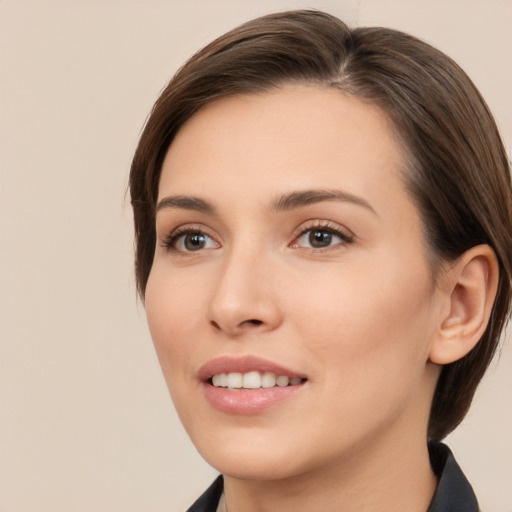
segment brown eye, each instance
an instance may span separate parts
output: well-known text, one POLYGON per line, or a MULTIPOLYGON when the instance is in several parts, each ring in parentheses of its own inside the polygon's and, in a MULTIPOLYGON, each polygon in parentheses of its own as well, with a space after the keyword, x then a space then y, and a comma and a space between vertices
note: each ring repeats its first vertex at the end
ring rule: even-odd
POLYGON ((311 227, 313 228, 306 229, 298 236, 292 246, 297 247, 320 250, 338 246, 347 245, 353 241, 353 237, 337 229, 321 226, 311 227))
POLYGON ((219 245, 210 236, 203 232, 199 231, 187 231, 171 235, 166 245, 169 249, 181 252, 196 252, 205 249, 215 248, 219 245))
POLYGON ((309 232, 308 239, 310 245, 314 248, 322 248, 330 246, 332 241, 333 236, 332 233, 325 230, 316 229, 309 232))
POLYGON ((190 251, 194 251, 202 249, 206 244, 206 236, 202 233, 190 233, 183 236, 183 244, 186 250, 190 251))

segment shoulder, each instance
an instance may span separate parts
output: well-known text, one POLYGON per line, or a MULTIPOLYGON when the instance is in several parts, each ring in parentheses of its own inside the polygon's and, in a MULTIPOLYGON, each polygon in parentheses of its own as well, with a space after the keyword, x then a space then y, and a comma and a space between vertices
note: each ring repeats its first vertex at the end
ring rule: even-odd
POLYGON ((223 479, 221 474, 212 484, 198 499, 188 510, 187 512, 216 512, 219 501, 223 491, 223 479))

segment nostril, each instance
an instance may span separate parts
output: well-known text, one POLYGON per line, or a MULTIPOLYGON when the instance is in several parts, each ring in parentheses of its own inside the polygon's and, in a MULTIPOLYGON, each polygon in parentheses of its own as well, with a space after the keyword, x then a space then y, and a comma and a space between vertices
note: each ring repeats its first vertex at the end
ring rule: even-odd
POLYGON ((216 321, 212 320, 211 322, 210 320, 210 324, 217 330, 221 330, 220 326, 219 325, 216 321))
POLYGON ((222 322, 220 323, 214 320, 210 320, 210 325, 217 331, 222 331, 231 332, 229 331, 238 332, 242 332, 245 328, 249 328, 252 326, 259 326, 264 324, 263 320, 253 319, 249 319, 241 322, 235 325, 230 325, 229 323, 223 324, 222 322))

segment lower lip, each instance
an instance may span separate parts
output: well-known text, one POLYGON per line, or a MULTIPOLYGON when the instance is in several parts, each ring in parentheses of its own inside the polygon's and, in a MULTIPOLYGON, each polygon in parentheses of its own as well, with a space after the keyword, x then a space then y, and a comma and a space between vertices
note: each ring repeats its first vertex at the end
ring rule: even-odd
POLYGON ((232 391, 222 387, 216 387, 208 383, 204 383, 203 387, 206 399, 217 409, 225 413, 246 415, 257 414, 287 399, 291 398, 299 391, 303 388, 304 384, 291 386, 253 389, 243 389, 232 391))

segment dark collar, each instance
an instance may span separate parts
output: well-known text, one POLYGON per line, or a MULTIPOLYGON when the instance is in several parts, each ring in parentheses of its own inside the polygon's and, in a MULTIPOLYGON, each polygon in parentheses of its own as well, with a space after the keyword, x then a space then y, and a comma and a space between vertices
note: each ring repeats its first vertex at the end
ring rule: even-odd
MULTIPOLYGON (((448 447, 442 443, 430 442, 429 447, 430 460, 434 473, 438 476, 439 480, 437 488, 427 512, 480 512, 474 492, 448 447)), ((223 479, 220 475, 200 498, 186 512, 216 512, 217 506, 223 490, 223 479)))
POLYGON ((449 448, 444 444, 437 442, 429 442, 429 448, 430 460, 433 471, 438 476, 439 480, 437 488, 427 512, 478 512, 479 508, 477 500, 472 488, 455 459, 449 448))
POLYGON ((223 478, 220 474, 213 483, 201 496, 188 510, 187 512, 216 512, 219 501, 223 491, 223 478))

